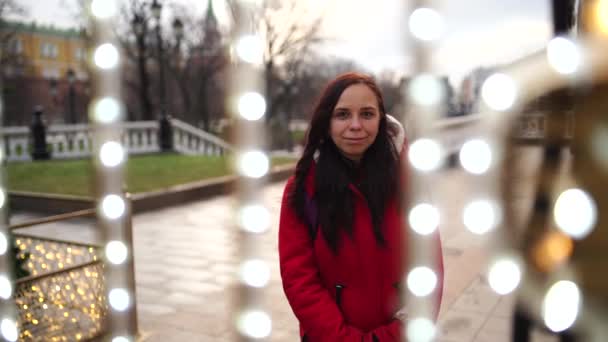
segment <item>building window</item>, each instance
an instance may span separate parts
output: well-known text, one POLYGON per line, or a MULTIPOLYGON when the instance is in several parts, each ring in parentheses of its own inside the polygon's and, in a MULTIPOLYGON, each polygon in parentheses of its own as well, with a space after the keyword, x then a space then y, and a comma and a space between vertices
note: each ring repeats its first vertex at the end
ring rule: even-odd
POLYGON ((57 58, 58 54, 58 49, 57 45, 52 43, 46 42, 42 42, 41 45, 41 57, 48 58, 57 58))
POLYGON ((9 47, 8 51, 9 51, 14 54, 21 54, 23 51, 23 45, 22 40, 18 38, 13 38, 9 43, 9 47))
POLYGON ((83 48, 82 47, 78 47, 75 49, 74 56, 77 61, 80 61, 85 59, 85 52, 83 48))

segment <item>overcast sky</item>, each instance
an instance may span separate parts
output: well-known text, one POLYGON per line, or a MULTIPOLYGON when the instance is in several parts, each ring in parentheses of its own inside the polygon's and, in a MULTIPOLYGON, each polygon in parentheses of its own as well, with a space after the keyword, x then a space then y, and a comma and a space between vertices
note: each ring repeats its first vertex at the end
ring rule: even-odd
MULTIPOLYGON (((502 64, 541 48, 548 40, 551 32, 549 0, 443 0, 440 8, 446 19, 446 31, 433 58, 437 71, 457 79, 476 66, 502 64)), ((353 58, 374 72, 384 69, 396 69, 407 70, 409 64, 405 32, 405 0, 307 0, 313 11, 325 10, 323 33, 335 39, 322 51, 327 54, 353 58)), ((29 10, 29 18, 41 22, 64 26, 72 25, 76 0, 17 0, 29 10)), ((204 14, 207 0, 172 0, 192 6, 192 12, 204 14)), ((222 22, 226 15, 222 5, 223 0, 213 0, 217 15, 222 22)))

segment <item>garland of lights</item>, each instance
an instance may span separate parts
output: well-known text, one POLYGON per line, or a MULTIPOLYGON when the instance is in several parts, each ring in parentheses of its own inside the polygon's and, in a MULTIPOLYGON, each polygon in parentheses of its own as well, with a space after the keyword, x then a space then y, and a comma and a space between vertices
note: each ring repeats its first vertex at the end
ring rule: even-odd
POLYGON ((131 213, 130 202, 123 190, 123 167, 127 155, 122 142, 122 125, 124 110, 120 98, 120 57, 116 38, 112 30, 118 11, 117 0, 93 0, 90 4, 90 10, 93 26, 93 66, 95 95, 93 99, 90 114, 94 129, 93 139, 94 151, 93 155, 96 175, 98 203, 98 223, 105 242, 105 266, 106 292, 109 305, 107 316, 107 333, 112 342, 126 342, 135 340, 137 330, 134 277, 132 268, 133 256, 129 225, 131 213))
POLYGON ((407 341, 430 341, 434 338, 436 329, 433 317, 438 278, 435 267, 437 258, 435 240, 432 236, 436 234, 440 221, 440 212, 436 204, 429 198, 425 198, 422 185, 430 182, 437 176, 435 171, 440 167, 442 159, 442 147, 434 135, 432 124, 442 109, 443 99, 446 95, 439 78, 432 74, 430 62, 433 45, 443 35, 443 19, 437 10, 426 6, 426 1, 416 1, 408 19, 409 32, 413 40, 415 67, 416 75, 409 84, 405 94, 411 104, 406 112, 412 116, 409 129, 411 145, 408 151, 408 165, 403 165, 404 168, 410 168, 408 185, 409 189, 409 200, 406 217, 410 231, 406 233, 408 244, 408 269, 405 281, 407 285, 406 297, 408 321, 404 328, 407 341))
POLYGON ((237 243, 240 261, 239 272, 239 282, 237 286, 234 314, 235 320, 236 340, 260 340, 268 337, 272 330, 272 321, 270 315, 264 309, 262 303, 262 293, 270 278, 270 269, 268 263, 261 258, 260 243, 261 235, 268 231, 270 218, 269 210, 262 202, 261 191, 263 184, 262 178, 269 172, 269 157, 262 151, 265 136, 263 119, 266 109, 266 102, 263 88, 264 80, 261 66, 264 56, 264 44, 262 38, 253 32, 255 25, 251 20, 253 11, 257 10, 257 1, 242 0, 236 2, 232 49, 233 65, 230 94, 228 98, 228 108, 236 120, 235 150, 235 167, 239 176, 236 211, 238 235, 237 243))

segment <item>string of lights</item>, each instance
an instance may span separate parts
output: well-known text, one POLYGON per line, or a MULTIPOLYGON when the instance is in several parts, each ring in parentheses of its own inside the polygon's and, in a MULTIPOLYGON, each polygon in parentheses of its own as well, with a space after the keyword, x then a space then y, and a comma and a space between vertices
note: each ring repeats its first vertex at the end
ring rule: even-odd
POLYGON ((410 143, 407 159, 408 165, 402 166, 411 170, 408 181, 409 193, 409 207, 405 209, 409 230, 408 235, 408 269, 406 273, 406 294, 408 320, 405 329, 405 335, 408 341, 424 342, 433 340, 436 334, 434 319, 435 296, 438 290, 437 257, 434 237, 441 221, 441 211, 436 202, 426 196, 425 184, 431 184, 436 172, 441 166, 444 156, 443 149, 432 127, 442 110, 446 94, 439 76, 432 74, 431 58, 434 45, 443 35, 443 17, 428 1, 415 1, 407 22, 414 55, 414 71, 415 75, 405 90, 406 103, 410 104, 407 113, 411 117, 408 128, 410 143))
POLYGON ((122 144, 124 108, 120 98, 121 81, 120 76, 121 61, 117 39, 112 29, 118 13, 118 3, 114 0, 94 0, 89 3, 92 24, 93 46, 92 60, 93 64, 94 96, 90 110, 90 118, 93 124, 93 154, 96 178, 98 211, 98 225, 103 235, 106 289, 107 300, 109 304, 107 315, 107 333, 111 342, 126 342, 135 340, 137 333, 137 326, 134 277, 132 268, 133 256, 130 226, 131 211, 129 198, 124 194, 124 166, 127 156, 124 145, 122 144))
MULTIPOLYGON (((7 202, 6 178, 5 173, 6 167, 4 139, 0 132, 0 314, 0 338, 6 341, 16 341, 18 337, 18 330, 16 322, 16 309, 13 297, 14 290, 13 286, 14 282, 12 268, 13 256, 11 256, 12 244, 8 227, 7 202)), ((2 96, 0 96, 0 122, 4 122, 3 118, 4 114, 4 108, 2 96)), ((0 80, 0 94, 3 94, 3 85, 0 80)))
POLYGON ((233 61, 232 65, 230 94, 227 100, 230 112, 236 120, 237 126, 234 138, 236 147, 234 164, 239 178, 237 193, 236 216, 237 220, 236 224, 238 231, 239 275, 234 304, 234 311, 236 339, 240 341, 262 340, 268 337, 272 330, 272 319, 263 304, 263 290, 270 280, 270 267, 262 257, 259 248, 264 233, 268 231, 270 224, 270 214, 268 208, 263 204, 261 193, 264 177, 269 171, 269 156, 262 150, 265 143, 264 117, 266 109, 266 100, 264 94, 264 76, 261 67, 264 56, 264 39, 255 33, 255 23, 251 21, 253 11, 258 10, 258 1, 242 0, 236 2, 235 15, 231 50, 233 61))

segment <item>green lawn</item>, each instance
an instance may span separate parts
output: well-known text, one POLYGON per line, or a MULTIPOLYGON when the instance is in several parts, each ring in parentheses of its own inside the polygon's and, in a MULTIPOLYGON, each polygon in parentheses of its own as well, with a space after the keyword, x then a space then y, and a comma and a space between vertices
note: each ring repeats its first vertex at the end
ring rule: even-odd
MULTIPOLYGON (((135 193, 157 190, 171 186, 231 174, 229 159, 225 157, 207 156, 188 156, 175 154, 161 155, 133 156, 129 159, 126 166, 126 178, 128 192, 135 193)), ((92 176, 93 166, 91 160, 73 160, 69 161, 43 161, 19 163, 11 163, 7 164, 8 174, 8 190, 76 195, 83 196, 92 196, 92 176)), ((296 162, 290 158, 272 158, 272 166, 296 162)))

